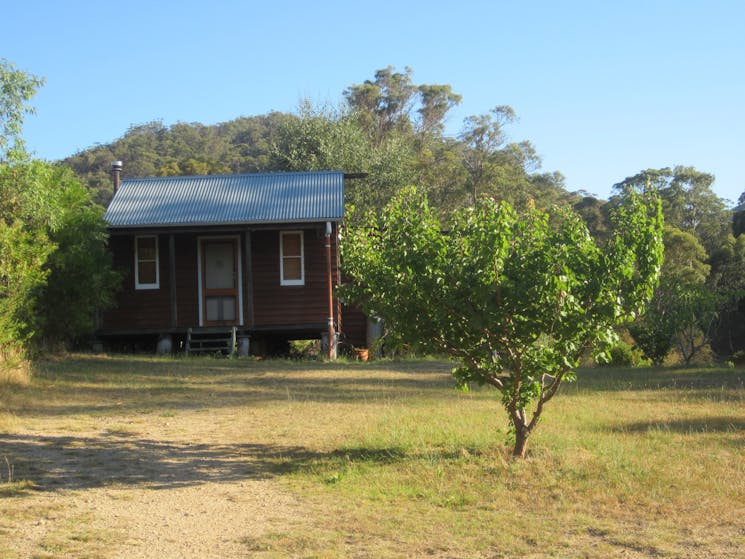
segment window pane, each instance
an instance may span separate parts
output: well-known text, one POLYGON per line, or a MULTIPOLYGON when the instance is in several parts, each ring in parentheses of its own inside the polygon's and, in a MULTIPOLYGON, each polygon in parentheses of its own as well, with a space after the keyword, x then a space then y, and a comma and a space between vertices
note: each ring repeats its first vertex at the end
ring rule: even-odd
POLYGON ((219 307, 220 301, 219 297, 206 297, 206 319, 209 321, 219 321, 219 307))
POLYGON ((205 243, 205 283, 207 289, 231 289, 235 287, 234 246, 232 243, 205 243))
POLYGON ((236 299, 232 296, 216 296, 214 297, 206 297, 205 303, 206 311, 206 320, 213 322, 233 322, 236 318, 235 313, 236 299))
POLYGON ((157 280, 156 273, 156 264, 153 260, 153 262, 138 262, 138 284, 155 284, 157 280))
POLYGON ((151 237, 146 237, 144 238, 138 238, 138 260, 156 260, 156 239, 151 237))
POLYGON ((235 321, 235 297, 229 296, 231 297, 223 297, 221 303, 222 301, 222 315, 221 320, 228 321, 235 321))
POLYGON ((299 257, 301 254, 301 241, 300 234, 284 234, 282 238, 283 238, 283 256, 295 256, 299 257))
POLYGON ((302 279, 301 270, 301 258, 284 258, 283 261, 284 268, 283 272, 283 276, 284 280, 298 280, 302 279))

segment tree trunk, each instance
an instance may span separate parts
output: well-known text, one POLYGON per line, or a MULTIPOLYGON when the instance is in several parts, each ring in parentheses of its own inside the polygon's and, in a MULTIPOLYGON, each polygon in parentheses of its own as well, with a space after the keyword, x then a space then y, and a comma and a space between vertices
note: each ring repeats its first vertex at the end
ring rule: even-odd
POLYGON ((527 443, 530 432, 527 426, 522 423, 522 421, 517 421, 514 423, 515 433, 515 445, 513 451, 513 457, 518 458, 525 458, 527 450, 527 443))

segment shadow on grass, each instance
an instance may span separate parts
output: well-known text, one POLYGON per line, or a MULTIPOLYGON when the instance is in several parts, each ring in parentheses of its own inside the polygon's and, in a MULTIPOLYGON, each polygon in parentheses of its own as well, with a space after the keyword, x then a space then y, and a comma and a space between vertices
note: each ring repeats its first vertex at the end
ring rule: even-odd
POLYGON ((155 489, 167 489, 201 485, 207 483, 226 483, 244 480, 264 480, 297 473, 311 473, 325 470, 334 471, 356 464, 383 465, 418 461, 457 462, 500 450, 476 448, 434 448, 424 451, 393 447, 339 449, 325 452, 313 451, 303 447, 259 444, 198 444, 141 438, 119 433, 111 433, 98 437, 0 435, 0 455, 7 457, 14 468, 14 478, 39 491, 73 490, 109 486, 137 486, 155 489))
POLYGON ((742 400, 745 396, 745 371, 741 370, 714 368, 608 368, 578 369, 576 382, 564 386, 565 393, 586 391, 590 392, 662 390, 685 390, 688 396, 726 400, 742 400))
POLYGON ((745 419, 728 417, 704 417, 688 419, 675 419, 664 421, 643 421, 613 426, 609 430, 615 433, 633 433, 666 432, 695 435, 705 433, 735 433, 741 435, 745 445, 745 419))
POLYGON ((266 479, 298 470, 323 456, 300 447, 253 444, 192 444, 112 434, 100 437, 0 435, 0 454, 7 457, 13 466, 15 479, 32 482, 37 490, 70 490, 115 485, 139 485, 155 489, 163 489, 199 485, 210 482, 266 479))
POLYGON ((35 385, 29 389, 15 391, 25 394, 26 401, 19 400, 8 408, 16 415, 117 415, 165 410, 211 409, 231 406, 293 401, 308 402, 352 402, 360 404, 431 394, 453 392, 455 384, 449 373, 451 365, 445 362, 425 361, 399 362, 377 362, 373 364, 203 359, 159 359, 139 357, 115 357, 78 356, 40 363, 34 373, 35 385))
MULTIPOLYGON (((137 356, 102 357, 89 355, 78 355, 40 363, 34 372, 33 387, 14 390, 15 396, 7 401, 6 408, 18 417, 29 415, 119 415, 167 410, 207 409, 277 402, 308 402, 351 403, 361 406, 382 401, 404 400, 413 397, 456 398, 455 384, 450 374, 452 364, 446 361, 376 361, 368 363, 291 361, 287 360, 165 359, 137 356)), ((663 397, 683 390, 686 398, 727 402, 745 402, 745 370, 691 368, 579 369, 576 383, 565 383, 561 391, 565 395, 615 391, 656 391, 663 397)), ((484 392, 493 393, 492 389, 484 388, 484 392)))

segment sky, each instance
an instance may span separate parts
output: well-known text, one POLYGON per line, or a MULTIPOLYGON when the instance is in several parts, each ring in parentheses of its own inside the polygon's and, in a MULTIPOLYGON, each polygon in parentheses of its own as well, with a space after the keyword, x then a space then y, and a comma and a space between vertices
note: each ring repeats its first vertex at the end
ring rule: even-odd
POLYGON ((0 0, 0 57, 47 81, 32 101, 37 113, 26 118, 23 136, 34 156, 55 161, 93 146, 113 142, 133 126, 157 120, 169 125, 180 122, 211 124, 273 111, 294 112, 304 98, 319 104, 340 104, 345 87, 373 79, 376 69, 411 67, 414 84, 448 84, 464 98, 447 120, 447 134, 458 135, 466 116, 484 114, 497 105, 512 105, 519 119, 507 128, 510 141, 530 140, 543 160, 542 171, 563 173, 569 191, 583 190, 606 199, 614 184, 645 169, 686 165, 715 175, 714 192, 733 203, 745 190, 745 6, 741 0, 507 1, 327 1, 133 0, 125 2, 34 0, 0 0))

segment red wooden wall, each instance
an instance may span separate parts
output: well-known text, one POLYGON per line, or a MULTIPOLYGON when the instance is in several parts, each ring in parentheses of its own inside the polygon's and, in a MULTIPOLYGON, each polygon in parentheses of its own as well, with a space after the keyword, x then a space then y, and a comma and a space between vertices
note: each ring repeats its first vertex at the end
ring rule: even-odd
MULTIPOLYGON (((279 229, 262 229, 250 231, 212 232, 215 236, 239 236, 242 266, 244 327, 248 329, 256 328, 264 331, 301 329, 321 333, 328 318, 328 299, 324 225, 320 224, 309 229, 307 225, 287 226, 280 230, 298 230, 304 227, 304 257, 305 283, 301 286, 280 286, 279 229), (250 235, 251 261, 246 259, 246 243, 250 235)), ((176 331, 199 326, 198 263, 198 238, 211 235, 207 229, 202 233, 183 233, 166 231, 158 233, 160 289, 136 290, 134 286, 134 234, 113 234, 109 242, 115 267, 123 273, 122 288, 117 297, 117 307, 103 314, 101 328, 102 332, 161 332, 176 331), (173 235, 175 251, 175 295, 176 309, 175 322, 172 308, 170 235, 173 235)), ((342 325, 348 340, 359 346, 365 343, 365 320, 361 312, 345 308, 342 325)), ((332 278, 337 279, 336 236, 332 234, 332 278)))

